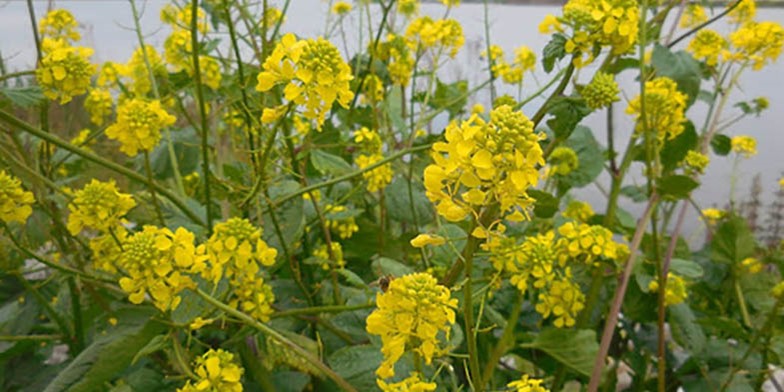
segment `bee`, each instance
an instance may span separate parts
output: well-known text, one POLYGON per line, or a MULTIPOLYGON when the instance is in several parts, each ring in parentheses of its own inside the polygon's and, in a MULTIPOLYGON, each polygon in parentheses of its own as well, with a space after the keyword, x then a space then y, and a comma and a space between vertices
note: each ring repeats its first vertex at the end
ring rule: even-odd
POLYGON ((395 278, 392 274, 388 274, 381 277, 375 281, 370 284, 371 287, 376 286, 380 288, 382 292, 386 293, 388 289, 390 284, 395 278))

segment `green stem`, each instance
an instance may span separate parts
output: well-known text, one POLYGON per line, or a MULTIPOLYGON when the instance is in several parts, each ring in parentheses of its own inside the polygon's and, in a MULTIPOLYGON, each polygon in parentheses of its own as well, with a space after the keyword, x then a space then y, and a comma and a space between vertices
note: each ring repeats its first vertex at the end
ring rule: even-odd
POLYGON ((295 352, 305 360, 320 370, 327 377, 333 381, 341 388, 346 391, 353 392, 357 392, 355 388, 321 361, 306 350, 296 344, 272 328, 233 308, 219 301, 200 289, 196 289, 195 293, 212 305, 230 315, 240 320, 246 324, 256 329, 287 347, 295 352))
POLYGON ((204 177, 204 185, 207 231, 211 234, 213 225, 212 220, 212 203, 210 183, 209 145, 208 141, 209 133, 208 120, 201 79, 201 74, 199 56, 198 25, 198 0, 192 0, 192 6, 191 10, 192 14, 190 27, 191 31, 192 58, 194 70, 196 96, 199 108, 201 121, 201 141, 202 163, 202 169, 204 177))
POLYGON ((359 305, 332 305, 318 306, 303 308, 285 310, 274 313, 270 316, 273 318, 290 317, 295 316, 328 313, 338 313, 368 309, 375 307, 375 304, 361 304, 359 305))
MULTIPOLYGON (((11 114, 3 110, 0 110, 0 120, 10 125, 20 129, 52 144, 59 148, 69 151, 85 159, 124 176, 133 181, 153 188, 160 194, 169 200, 193 222, 203 226, 204 222, 192 211, 187 206, 187 205, 169 190, 153 182, 148 181, 145 177, 121 165, 117 164, 88 151, 86 151, 74 146, 55 136, 34 127, 11 114)), ((9 129, 5 131, 13 134, 13 130, 9 129)))
POLYGON ((154 183, 153 175, 152 171, 149 157, 149 153, 145 150, 143 153, 145 170, 148 179, 148 186, 151 196, 153 206, 160 225, 164 228, 166 226, 165 219, 162 212, 154 187, 150 186, 149 185, 154 183))
POLYGON ((473 382, 474 391, 478 392, 482 392, 484 388, 482 377, 480 370, 475 328, 473 306, 473 283, 472 276, 474 251, 466 254, 464 260, 466 280, 464 287, 464 296, 463 309, 466 334, 466 339, 469 357, 469 365, 470 373, 467 377, 473 382))
POLYGON ((76 349, 76 341, 72 332, 68 327, 68 325, 65 321, 54 309, 49 302, 25 277, 18 273, 14 273, 19 281, 24 287, 36 300, 50 319, 58 326, 63 336, 68 337, 65 341, 69 348, 69 351, 74 352, 78 352, 76 349))
POLYGON ((563 92, 568 85, 575 70, 574 62, 570 62, 559 84, 545 102, 534 115, 531 119, 535 127, 539 124, 546 114, 552 101, 559 97, 563 92))
POLYGON ((36 71, 34 70, 30 70, 26 71, 22 71, 4 74, 0 76, 0 82, 2 82, 9 79, 18 77, 31 75, 35 75, 36 71))
POLYGON ((484 370, 480 381, 480 385, 485 385, 489 382, 491 382, 494 371, 499 361, 509 348, 511 343, 513 343, 514 335, 524 299, 524 295, 520 292, 518 292, 517 298, 513 305, 502 334, 489 358, 485 364, 484 370))
POLYGON ((746 327, 750 328, 752 327, 750 315, 748 309, 744 295, 740 286, 740 282, 736 279, 734 279, 734 290, 740 309, 743 322, 746 327))
POLYGON ((73 315, 74 338, 75 340, 74 345, 77 351, 72 354, 75 356, 85 348, 85 341, 82 310, 81 305, 81 293, 76 283, 76 279, 72 277, 67 280, 70 294, 71 308, 73 315))
POLYGON ((673 47, 683 40, 711 24, 720 19, 735 9, 744 0, 738 0, 721 12, 715 15, 715 16, 686 32, 668 44, 667 45, 668 49, 673 47))

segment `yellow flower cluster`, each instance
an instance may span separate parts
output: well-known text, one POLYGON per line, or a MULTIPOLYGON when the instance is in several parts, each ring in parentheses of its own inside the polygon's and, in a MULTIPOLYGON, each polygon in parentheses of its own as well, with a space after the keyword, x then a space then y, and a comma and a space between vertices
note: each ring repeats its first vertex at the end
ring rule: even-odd
MULTIPOLYGON (((756 13, 756 0, 740 0, 740 4, 733 9, 728 15, 729 19, 736 24, 742 24, 751 21, 755 17, 756 13)), ((727 3, 727 7, 734 5, 734 1, 733 3, 727 3)))
POLYGON ((90 115, 90 121, 94 124, 99 126, 103 125, 105 119, 111 115, 113 106, 113 98, 108 90, 99 88, 97 89, 91 89, 86 98, 83 106, 90 115))
POLYGON ((725 211, 714 208, 708 208, 701 211, 702 217, 711 225, 715 224, 726 215, 725 211))
POLYGON ((142 303, 148 293, 154 305, 162 311, 175 310, 181 301, 180 293, 187 288, 195 288, 195 283, 188 274, 201 272, 205 267, 204 246, 194 246, 194 234, 181 227, 174 232, 168 229, 151 226, 145 226, 142 231, 132 235, 122 243, 122 250, 117 259, 118 267, 128 275, 120 278, 119 284, 123 291, 129 294, 129 300, 135 304, 142 303))
POLYGON ((541 385, 543 380, 539 379, 535 379, 529 378, 529 376, 524 374, 520 379, 509 383, 506 387, 511 388, 512 392, 551 392, 546 388, 541 385))
POLYGON ((711 161, 708 156, 701 153, 693 150, 688 150, 687 154, 682 163, 682 166, 686 169, 687 173, 703 174, 705 169, 711 161))
POLYGON ((549 31, 553 25, 558 30, 561 22, 571 27, 575 33, 567 41, 565 47, 566 52, 576 56, 573 62, 576 67, 582 67, 594 61, 594 47, 610 47, 613 54, 623 54, 632 49, 637 40, 639 20, 639 5, 637 0, 570 0, 563 6, 563 17, 560 21, 550 22, 542 29, 549 31))
POLYGON ((241 381, 244 370, 237 362, 232 353, 219 349, 217 350, 211 349, 196 359, 194 365, 195 368, 194 373, 198 378, 191 383, 190 379, 182 388, 177 389, 177 392, 243 392, 243 387, 241 381))
POLYGON ((636 132, 642 132, 648 130, 654 131, 658 136, 659 140, 673 139, 683 132, 685 119, 684 113, 686 105, 686 95, 678 91, 676 82, 666 77, 658 77, 645 83, 645 121, 647 125, 643 123, 641 116, 641 99, 640 94, 629 102, 626 112, 635 115, 636 125, 636 132))
POLYGON ((731 150, 746 158, 749 158, 757 154, 756 146, 757 148, 757 142, 755 138, 751 136, 745 135, 739 135, 731 138, 731 150))
POLYGON ((36 70, 36 79, 40 85, 46 97, 53 100, 59 100, 61 104, 69 103, 74 96, 82 95, 87 92, 92 74, 95 73, 95 66, 88 61, 94 52, 92 48, 71 46, 65 39, 44 38, 42 45, 43 56, 36 70))
POLYGON ((251 224, 247 219, 232 218, 226 221, 215 225, 213 233, 206 243, 206 250, 209 266, 203 270, 202 276, 216 284, 222 277, 226 277, 233 292, 229 305, 239 309, 257 319, 266 322, 273 311, 271 306, 274 301, 274 295, 270 287, 264 280, 260 273, 261 266, 269 267, 274 264, 277 254, 277 250, 271 247, 261 238, 262 232, 251 224))
MULTIPOLYGON (((685 301, 688 296, 685 280, 679 276, 671 272, 668 271, 666 288, 664 301, 666 306, 670 306, 679 304, 685 301)), ((650 282, 648 287, 649 291, 656 293, 659 289, 659 283, 656 279, 650 282)))
POLYGON ((751 274, 755 274, 760 272, 764 269, 764 265, 759 259, 752 257, 748 257, 741 261, 741 265, 744 270, 751 274))
POLYGON ((438 55, 444 51, 448 51, 450 57, 454 58, 457 54, 465 42, 462 27, 456 20, 450 19, 444 19, 434 20, 427 16, 414 19, 409 25, 405 33, 409 46, 417 52, 430 49, 434 50, 438 55))
POLYGON ((128 89, 133 96, 139 98, 143 97, 152 91, 153 84, 150 78, 150 70, 152 70, 152 74, 156 79, 166 77, 167 73, 166 67, 164 62, 157 50, 151 45, 148 44, 143 47, 137 47, 132 54, 127 64, 115 64, 114 66, 118 75, 130 79, 130 83, 127 83, 128 89))
POLYGON ((536 64, 536 56, 532 50, 526 46, 521 46, 515 50, 515 58, 511 64, 505 60, 503 50, 499 45, 491 45, 489 52, 484 53, 491 65, 491 70, 494 77, 501 78, 506 84, 518 84, 522 82, 524 73, 533 70, 536 64))
MULTIPOLYGON (((164 43, 164 54, 167 62, 172 65, 175 72, 183 70, 192 78, 195 74, 192 58, 192 38, 190 28, 192 15, 192 7, 187 5, 180 9, 173 5, 167 5, 161 12, 161 21, 171 26, 172 32, 164 43)), ((199 63, 201 82, 205 85, 214 90, 218 88, 222 79, 222 75, 219 62, 215 58, 203 55, 199 55, 198 59, 199 63)), ((206 34, 209 30, 205 12, 202 8, 198 8, 197 15, 197 30, 202 34, 206 34)))
POLYGON ((613 235, 611 231, 600 225, 590 225, 583 223, 568 222, 558 228, 558 232, 561 237, 558 242, 563 242, 562 248, 566 251, 560 255, 562 264, 566 258, 573 260, 578 260, 587 264, 593 264, 596 259, 601 257, 606 259, 617 260, 619 256, 628 253, 625 245, 615 242, 612 237, 613 235))
POLYGON ((32 193, 23 189, 20 180, 8 174, 4 170, 0 170, 0 221, 5 222, 15 222, 24 223, 32 213, 32 209, 31 205, 36 201, 32 193))
POLYGON ((612 74, 601 72, 597 72, 594 76, 590 83, 579 89, 580 94, 590 108, 596 110, 608 106, 614 102, 619 101, 619 97, 620 89, 612 74))
MULTIPOLYGON (((360 144, 360 150, 363 152, 355 158, 355 162, 360 169, 364 169, 369 166, 383 159, 382 149, 383 147, 381 139, 377 132, 364 127, 356 132, 354 140, 360 144)), ((391 164, 387 163, 369 171, 363 173, 363 177, 368 183, 367 188, 369 192, 376 192, 384 189, 391 182, 394 173, 392 169, 391 164)))
POLYGON ((38 28, 41 36, 56 39, 61 39, 73 41, 79 41, 81 37, 80 33, 77 31, 78 23, 69 11, 62 9, 55 9, 47 13, 47 15, 39 21, 38 28))
POLYGON ((419 0, 399 0, 397 6, 397 12, 405 16, 410 17, 418 14, 419 10, 419 6, 420 4, 419 0))
POLYGON ((527 193, 528 188, 537 185, 539 178, 538 167, 544 165, 543 152, 538 142, 546 136, 534 131, 532 122, 521 112, 515 111, 509 106, 503 105, 490 112, 490 121, 486 122, 476 114, 461 123, 453 122, 447 126, 445 133, 446 142, 438 142, 433 145, 432 159, 435 161, 424 170, 424 180, 427 196, 436 206, 438 214, 450 221, 460 221, 480 207, 496 202, 500 203, 500 210, 510 220, 524 220, 527 216, 527 209, 534 203, 527 193))
POLYGON ((67 228, 72 235, 76 235, 86 228, 95 230, 101 233, 106 233, 123 223, 123 218, 136 204, 132 195, 119 192, 114 181, 102 182, 94 179, 80 190, 75 192, 72 200, 68 207, 70 214, 68 218, 67 228))
POLYGON ((351 90, 349 84, 353 77, 349 67, 343 60, 337 48, 331 43, 323 38, 304 40, 297 40, 293 34, 286 34, 263 64, 263 71, 258 74, 257 90, 263 92, 268 91, 278 84, 284 84, 284 98, 297 105, 305 106, 304 116, 317 122, 319 129, 325 120, 326 115, 336 100, 343 107, 348 108, 354 94, 351 90))
POLYGON ((354 233, 358 232, 359 228, 353 216, 349 216, 346 212, 347 210, 346 206, 327 204, 325 208, 327 215, 326 224, 329 229, 338 233, 338 236, 342 239, 347 239, 352 237, 354 233))
POLYGON ((585 296, 581 291, 579 285, 573 281, 570 269, 567 268, 563 277, 550 281, 549 290, 540 293, 538 297, 538 302, 535 307, 536 311, 541 314, 543 318, 554 317, 553 325, 558 328, 575 326, 576 317, 585 306, 585 296))
POLYGON ((313 251, 313 256, 314 256, 322 260, 321 266, 323 270, 328 270, 332 268, 334 263, 334 268, 343 269, 346 264, 343 254, 342 244, 336 242, 332 242, 329 250, 326 244, 323 244, 313 251), (334 257, 330 257, 330 249, 332 256, 334 257))
POLYGON ((562 215, 567 218, 573 219, 578 222, 586 223, 589 219, 595 215, 595 213, 590 204, 580 201, 575 200, 570 202, 567 206, 562 215))
MULTIPOLYGON (((410 81, 413 72, 414 62, 413 54, 406 40, 403 36, 393 34, 389 34, 384 42, 379 43, 375 48, 370 48, 377 58, 385 63, 392 83, 405 87, 410 81)), ((399 5, 404 4, 401 1, 399 5)))
POLYGON ((679 22, 679 27, 687 29, 693 28, 707 21, 708 17, 704 7, 695 3, 687 4, 679 22))
POLYGON ((776 61, 781 54, 784 43, 784 29, 779 23, 766 21, 767 22, 747 22, 729 36, 730 42, 737 51, 728 56, 731 60, 746 62, 751 62, 753 70, 758 70, 764 67, 767 63, 776 61))
POLYGON ((550 167, 548 171, 548 176, 558 175, 559 176, 563 176, 567 175, 579 167, 579 160, 575 151, 568 147, 560 146, 555 148, 548 159, 550 167))
POLYGON ((437 387, 437 383, 422 381, 420 373, 414 372, 407 378, 401 381, 394 383, 388 383, 381 379, 377 379, 377 384, 382 392, 426 392, 435 391, 437 387))
POLYGON ((149 101, 134 98, 123 101, 118 105, 116 122, 106 129, 106 135, 111 139, 117 140, 121 143, 120 150, 129 156, 136 156, 140 150, 147 152, 151 151, 159 142, 161 138, 161 129, 175 123, 176 118, 165 111, 158 100, 149 101))
POLYGON ((333 5, 332 10, 333 13, 339 15, 344 15, 348 13, 352 10, 352 6, 350 3, 343 1, 338 1, 333 5))
POLYGON ((384 84, 381 78, 374 74, 369 74, 365 79, 364 83, 362 86, 363 95, 362 100, 364 104, 370 103, 371 104, 380 102, 384 100, 385 94, 385 89, 384 84))
POLYGON ((716 31, 709 29, 703 29, 698 31, 695 36, 689 44, 687 50, 693 54, 695 58, 705 61, 710 66, 715 66, 718 62, 719 57, 728 46, 728 42, 716 31))
POLYGON ((431 364, 433 357, 440 353, 438 334, 442 331, 448 338, 451 326, 455 321, 455 310, 458 300, 452 299, 449 289, 438 284, 434 277, 426 273, 414 273, 392 280, 386 292, 378 294, 376 299, 377 307, 367 318, 367 332, 381 337, 384 360, 375 373, 383 380, 395 376, 394 365, 406 352, 414 351, 424 359, 426 364, 431 364))

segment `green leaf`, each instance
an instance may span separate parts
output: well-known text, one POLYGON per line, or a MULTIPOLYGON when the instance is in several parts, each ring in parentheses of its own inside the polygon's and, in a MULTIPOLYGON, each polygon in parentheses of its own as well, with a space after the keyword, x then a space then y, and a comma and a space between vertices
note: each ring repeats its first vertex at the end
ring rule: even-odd
POLYGON ((713 237, 711 244, 711 257, 712 261, 726 264, 735 265, 739 263, 746 258, 754 256, 755 244, 754 234, 751 232, 745 219, 735 216, 731 216, 720 224, 713 237))
POLYGON ((731 150, 731 138, 725 135, 721 134, 715 134, 711 140, 710 144, 714 152, 715 153, 720 156, 725 156, 729 154, 731 150))
POLYGON ((158 335, 152 339, 140 350, 136 354, 132 359, 131 364, 135 364, 139 359, 153 353, 161 350, 169 346, 168 335, 158 335))
POLYGON ((686 156, 689 150, 692 150, 696 148, 698 143, 698 137, 693 124, 690 120, 684 123, 684 131, 675 138, 674 139, 665 141, 664 145, 660 153, 661 161, 664 166, 665 171, 670 171, 675 169, 683 160, 686 156))
POLYGON ((339 176, 352 171, 352 167, 342 158, 338 156, 319 149, 315 149, 310 152, 310 160, 316 170, 326 175, 339 176))
POLYGON ((462 112, 467 103, 468 95, 468 81, 462 80, 449 84, 442 83, 439 79, 436 79, 436 88, 435 92, 431 97, 429 101, 429 107, 436 109, 446 109, 449 114, 451 120, 462 112))
POLYGON ((529 196, 530 196, 536 200, 534 207, 534 213, 536 217, 547 219, 553 217, 559 208, 559 200, 551 194, 547 192, 532 189, 528 191, 529 196))
POLYGON ((0 94, 4 95, 12 104, 24 108, 29 108, 41 104, 45 98, 42 93, 40 88, 37 86, 28 86, 30 87, 10 88, 0 88, 0 94))
POLYGON ((644 187, 639 185, 629 185, 621 187, 620 194, 629 198, 635 202, 639 203, 648 200, 647 192, 644 187))
POLYGON ((669 315, 669 321, 673 337, 678 344, 685 348, 693 354, 701 352, 705 347, 707 340, 706 336, 700 325, 696 322, 696 318, 690 307, 684 303, 671 306, 667 308, 669 315))
POLYGON ((412 181, 411 186, 411 194, 409 194, 409 185, 407 180, 402 177, 396 177, 385 190, 385 202, 389 218, 401 222, 411 223, 418 222, 419 225, 424 225, 433 221, 435 217, 432 204, 426 196, 423 185, 421 181, 412 181), (414 219, 414 213, 416 213, 416 219, 414 219))
POLYGON ((443 224, 435 233, 447 239, 447 243, 442 245, 433 247, 433 256, 430 260, 435 264, 441 266, 451 266, 454 261, 465 246, 467 239, 467 233, 459 226, 452 224, 443 224))
POLYGON ((544 47, 543 51, 542 62, 544 70, 549 74, 553 69, 556 61, 560 60, 566 55, 565 46, 567 40, 565 36, 561 34, 554 34, 550 42, 544 47))
POLYGON ((656 77, 663 76, 668 77, 676 82, 680 91, 687 95, 687 107, 691 106, 696 99, 700 92, 701 74, 700 63, 689 53, 685 51, 672 52, 667 47, 657 44, 653 51, 651 63, 656 71, 656 77))
POLYGON ((703 268, 699 264, 694 261, 677 258, 672 258, 670 266, 670 270, 680 276, 692 279, 698 279, 702 277, 704 273, 703 268))
MULTIPOLYGON (((285 256, 283 252, 282 241, 285 241, 289 249, 294 249, 293 244, 297 243, 303 235, 305 227, 305 217, 303 205, 303 199, 300 197, 296 197, 276 207, 274 211, 280 233, 279 234, 266 207, 263 216, 263 237, 268 244, 278 250, 278 258, 281 259, 285 256)), ((283 196, 296 192, 300 189, 300 184, 291 180, 285 180, 270 187, 269 190, 271 199, 275 200, 283 196)))
POLYGON ((599 346, 596 340, 596 333, 592 330, 582 330, 551 328, 542 329, 532 342, 519 345, 524 348, 532 348, 540 350, 571 369, 585 376, 590 376, 593 368, 594 359, 598 353, 599 346))
POLYGON ((101 336, 77 356, 47 387, 43 392, 90 392, 104 389, 106 383, 110 381, 129 365, 137 352, 147 345, 154 337, 164 330, 164 325, 150 319, 155 312, 151 309, 139 307, 123 309, 117 313, 118 326, 107 335, 101 336))
POLYGON ((552 129, 557 139, 564 140, 568 138, 582 119, 592 112, 586 105, 583 99, 578 97, 558 97, 552 101, 548 108, 547 111, 555 117, 547 121, 547 125, 552 129))
MULTIPOLYGON (((179 171, 182 176, 188 175, 199 169, 200 157, 200 148, 191 141, 197 139, 193 129, 189 128, 178 131, 172 133, 172 140, 179 171)), ((174 169, 170 157, 168 143, 164 142, 157 145, 150 155, 151 159, 151 167, 156 179, 163 180, 174 177, 174 169)))
POLYGON ((360 391, 369 391, 376 390, 376 380, 375 371, 380 365, 383 360, 383 356, 378 348, 370 345, 360 345, 358 346, 350 346, 336 351, 329 356, 327 361, 330 366, 335 372, 360 391))
POLYGON ((690 193, 699 186, 699 183, 691 177, 684 175, 670 175, 660 179, 658 186, 658 190, 661 196, 672 199, 681 199, 688 198, 690 193))
MULTIPOLYGON (((583 187, 592 183, 599 175, 602 172, 605 159, 602 149, 594 137, 590 128, 583 126, 577 126, 569 138, 565 141, 563 145, 573 149, 576 153, 578 157, 578 167, 574 170, 565 176, 562 176, 559 182, 559 186, 574 187, 583 187)), ((564 190, 559 188, 559 192, 564 190)))
POLYGON ((412 268, 392 259, 384 257, 380 257, 372 261, 371 267, 375 274, 380 277, 390 275, 394 277, 399 277, 415 272, 412 268))

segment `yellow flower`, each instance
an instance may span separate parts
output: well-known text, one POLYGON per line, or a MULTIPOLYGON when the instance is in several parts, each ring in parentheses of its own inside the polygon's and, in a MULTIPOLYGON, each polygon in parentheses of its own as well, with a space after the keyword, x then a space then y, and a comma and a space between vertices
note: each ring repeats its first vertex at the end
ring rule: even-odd
MULTIPOLYGON (((412 52, 406 39, 399 35, 389 34, 385 42, 380 43, 375 47, 369 47, 369 51, 374 53, 377 58, 385 63, 392 83, 403 87, 407 86, 411 78, 413 72, 414 60, 412 52)), ((404 4, 401 1, 399 5, 404 4)))
POLYGON ((756 139, 750 136, 746 135, 740 135, 731 138, 731 150, 746 158, 749 158, 757 154, 756 148, 757 144, 756 139))
MULTIPOLYGON (((688 294, 685 281, 679 276, 671 272, 668 272, 665 296, 665 306, 670 306, 679 304, 685 301, 688 296, 688 294)), ((656 279, 650 282, 648 287, 649 291, 656 293, 659 289, 659 283, 656 279)))
POLYGON ((585 298, 578 285, 572 281, 569 269, 567 268, 565 277, 552 282, 548 291, 540 293, 538 297, 538 302, 535 307, 536 311, 541 314, 543 318, 548 318, 551 314, 555 319, 553 325, 558 328, 574 326, 577 314, 584 308, 585 298))
MULTIPOLYGON (((741 24, 752 21, 756 13, 756 0, 741 0, 740 4, 731 11, 728 16, 731 22, 738 24, 741 24)), ((734 5, 734 2, 730 3, 727 3, 727 7, 734 5)))
POLYGON ((130 303, 139 304, 144 300, 146 294, 149 294, 154 305, 162 311, 175 310, 181 301, 180 294, 185 288, 195 288, 195 283, 188 274, 203 270, 205 258, 202 247, 197 248, 194 244, 195 235, 182 227, 173 232, 168 229, 151 226, 145 226, 142 231, 134 234, 122 243, 122 251, 118 258, 118 265, 127 275, 119 279, 119 285, 129 296, 130 303))
POLYGON ((15 222, 24 223, 32 213, 32 209, 31 205, 36 201, 32 193, 23 189, 20 180, 8 174, 4 170, 0 170, 0 221, 7 222, 15 222))
POLYGON ((435 204, 438 213, 450 221, 460 221, 470 213, 494 201, 498 201, 502 213, 512 215, 517 211, 525 216, 533 201, 527 194, 528 189, 537 184, 539 177, 538 167, 544 164, 543 153, 539 143, 545 136, 534 131, 532 122, 521 112, 512 110, 510 106, 503 105, 490 112, 490 121, 486 122, 476 115, 461 123, 453 122, 447 126, 445 133, 446 142, 438 142, 433 145, 432 158, 434 162, 424 170, 424 181, 427 197, 435 204))
MULTIPOLYGON (((169 25, 174 29, 190 30, 193 15, 192 11, 192 7, 189 2, 186 6, 179 7, 173 4, 167 4, 161 9, 160 16, 161 23, 162 22, 169 25)), ((209 26, 206 13, 200 6, 197 10, 197 29, 199 33, 204 34, 208 32, 209 26)))
POLYGON ((565 210, 562 214, 564 217, 573 219, 579 222, 586 223, 589 219, 595 215, 595 213, 590 204, 580 201, 575 200, 570 202, 567 206, 565 210))
POLYGON ((687 29, 693 28, 707 21, 708 17, 704 7, 698 4, 692 3, 687 4, 682 16, 679 22, 679 27, 687 29))
POLYGON ((558 232, 561 237, 559 241, 563 243, 564 252, 561 256, 561 264, 565 263, 566 259, 579 260, 587 264, 592 264, 596 259, 601 257, 615 261, 618 257, 618 252, 620 245, 613 240, 611 231, 604 227, 599 225, 590 225, 582 223, 567 222, 558 228, 558 232))
POLYGON ((136 156, 140 150, 147 152, 151 151, 159 142, 161 138, 161 129, 175 123, 176 118, 165 111, 161 106, 160 101, 147 101, 140 99, 130 99, 123 102, 117 107, 117 121, 106 129, 106 134, 110 139, 117 140, 121 143, 120 150, 129 156, 136 156))
POLYGON ((69 40, 72 41, 79 41, 81 37, 78 31, 76 31, 78 23, 70 12, 64 9, 55 9, 48 12, 46 16, 39 21, 38 28, 41 36, 48 38, 69 40))
POLYGON ((115 87, 117 84, 120 76, 123 71, 121 70, 125 67, 123 64, 119 64, 111 62, 106 62, 101 66, 96 83, 99 87, 115 87))
POLYGON ((94 179, 82 189, 74 193, 72 201, 68 204, 69 213, 67 228, 72 235, 77 235, 85 228, 93 229, 105 234, 111 229, 121 224, 126 213, 136 205, 132 195, 118 192, 114 181, 102 182, 94 179))
POLYGON ((708 208, 701 211, 702 215, 707 221, 710 224, 715 224, 726 215, 726 212, 715 208, 708 208))
POLYGON ((353 6, 349 3, 344 1, 338 1, 333 5, 332 12, 335 14, 340 15, 344 15, 350 12, 353 6))
POLYGON ((217 350, 211 349, 204 354, 196 359, 194 365, 195 369, 194 372, 197 377, 192 384, 190 380, 181 388, 177 389, 177 392, 243 392, 243 387, 241 381, 244 370, 237 362, 232 353, 219 349, 217 350))
POLYGON ((419 0, 399 0, 397 6, 397 12, 406 16, 411 17, 418 14, 419 10, 419 4, 420 6, 419 0))
POLYGON ((88 129, 82 129, 75 137, 70 140, 70 144, 80 148, 87 151, 92 151, 90 145, 95 144, 95 139, 91 139, 91 131, 88 129))
POLYGON ((512 388, 512 392, 550 392, 550 390, 540 385, 544 381, 540 379, 531 379, 528 375, 524 374, 520 379, 509 383, 507 386, 508 388, 512 388))
POLYGON ((744 24, 736 31, 730 34, 730 42, 737 51, 728 56, 730 59, 743 62, 751 62, 753 70, 758 70, 762 68, 769 62, 775 62, 781 54, 784 43, 784 29, 779 23, 773 22, 749 22, 744 24))
POLYGON ((326 244, 323 244, 313 251, 313 256, 322 260, 321 266, 324 270, 328 270, 332 267, 340 269, 345 267, 346 262, 343 256, 343 250, 341 244, 337 242, 331 242, 330 248, 328 249, 326 244), (330 257, 330 252, 331 250, 332 257, 330 257))
POLYGON ((437 235, 424 234, 420 234, 416 237, 410 241, 411 246, 418 248, 422 248, 429 245, 437 246, 445 244, 446 240, 442 237, 437 235))
POLYGON ((409 377, 399 382, 393 383, 387 383, 381 379, 377 379, 377 384, 382 392, 426 392, 435 391, 437 387, 437 384, 433 382, 426 382, 421 379, 421 375, 414 371, 409 377))
POLYGON ((686 95, 678 91, 676 82, 666 77, 658 77, 645 83, 646 127, 641 118, 641 99, 639 95, 629 102, 626 112, 635 115, 636 125, 636 131, 641 132, 646 129, 653 131, 657 134, 660 141, 677 137, 684 130, 686 99, 686 95))
POLYGON ((765 265, 756 258, 753 257, 749 257, 741 261, 741 265, 745 270, 751 274, 755 274, 761 272, 765 265))
POLYGON ((71 101, 73 97, 86 93, 90 83, 90 79, 95 71, 95 66, 88 61, 93 52, 92 48, 68 46, 64 41, 56 43, 46 38, 43 45, 49 47, 36 70, 36 78, 44 93, 49 99, 58 100, 63 104, 71 101))
POLYGON ((693 150, 689 150, 681 165, 690 173, 703 174, 705 169, 708 165, 710 161, 709 157, 699 152, 693 150))
POLYGON ((556 32, 563 32, 563 27, 561 23, 556 16, 548 13, 538 27, 540 34, 550 34, 556 32))
POLYGON ((375 130, 371 130, 366 127, 362 127, 362 128, 354 132, 354 142, 359 144, 361 149, 368 152, 373 153, 380 153, 382 148, 382 141, 380 136, 375 130))
POLYGON ((189 325, 189 329, 192 330, 196 330, 200 329, 206 325, 210 324, 215 320, 211 319, 204 319, 201 317, 196 317, 189 325))
POLYGON ((778 182, 780 187, 783 189, 784 189, 784 177, 783 177, 781 178, 780 178, 778 182))
POLYGON ((261 321, 266 322, 273 311, 271 306, 275 298, 270 286, 266 283, 260 273, 262 266, 272 266, 275 262, 278 250, 270 247, 261 237, 262 231, 254 226, 246 219, 232 218, 226 221, 215 225, 212 236, 207 240, 206 249, 209 265, 201 271, 203 277, 217 284, 223 277, 227 278, 233 294, 229 301, 229 305, 238 309, 261 321))
POLYGON ((155 78, 165 78, 168 74, 163 60, 155 48, 151 45, 147 44, 142 51, 142 47, 137 47, 126 65, 122 67, 117 68, 119 75, 132 79, 128 85, 130 91, 135 97, 139 98, 143 97, 152 91, 152 83, 150 79, 150 73, 149 69, 152 69, 152 73, 155 78))
POLYGON ((448 7, 455 7, 460 5, 460 0, 441 0, 443 5, 444 5, 448 7))
POLYGON ((578 156, 574 150, 568 147, 561 146, 554 149, 549 158, 550 169, 548 171, 548 175, 554 175, 565 176, 578 168, 579 164, 578 156))
POLYGON ((594 76, 590 83, 579 89, 579 92, 589 107, 595 110, 608 106, 614 102, 619 101, 619 97, 620 89, 612 74, 601 72, 597 72, 594 76))
POLYGON ((444 19, 434 20, 427 16, 415 19, 411 22, 406 31, 405 35, 409 42, 409 46, 413 49, 419 51, 432 49, 439 54, 443 51, 449 51, 449 56, 454 58, 465 42, 462 27, 456 20, 450 19, 444 19))
MULTIPOLYGON (((392 180, 394 173, 390 164, 387 163, 362 174, 364 179, 368 182, 367 188, 368 192, 376 192, 384 189, 392 180)), ((383 155, 379 154, 365 155, 367 154, 360 154, 355 160, 355 162, 360 169, 364 169, 369 166, 383 159, 383 155)))
POLYGON ((771 290, 771 295, 775 297, 776 298, 780 299, 784 298, 784 281, 782 281, 775 285, 771 290))
POLYGON ((109 91, 105 89, 91 89, 84 103, 84 107, 90 115, 90 121, 94 124, 99 126, 103 125, 105 118, 112 114, 113 100, 109 91))
POLYGON ((363 103, 377 103, 383 101, 385 96, 385 89, 383 81, 377 75, 373 74, 368 74, 362 86, 363 94, 363 103))
POLYGON ((327 227, 334 231, 336 231, 341 239, 347 239, 352 237, 359 229, 357 224, 353 215, 348 215, 346 206, 327 204, 325 209, 326 211, 326 223, 327 227))
POLYGON ((719 56, 728 45, 727 41, 720 34, 713 30, 707 29, 701 29, 695 36, 689 44, 687 50, 692 53, 693 53, 695 58, 703 60, 710 66, 714 66, 717 64, 719 56))
POLYGON ((348 84, 353 77, 350 68, 343 60, 337 48, 331 43, 323 38, 304 40, 297 40, 293 34, 286 34, 263 64, 263 71, 258 74, 256 90, 262 92, 268 91, 278 84, 285 85, 283 92, 285 100, 305 107, 304 116, 309 119, 315 119, 320 129, 328 112, 336 101, 347 109, 354 95, 348 84))
POLYGON ((414 273, 392 280, 386 292, 378 294, 376 299, 377 307, 367 318, 366 332, 381 336, 384 360, 375 373, 383 379, 395 376, 394 365, 406 352, 413 351, 419 354, 429 366, 432 362, 433 357, 440 354, 440 343, 437 336, 440 331, 449 336, 451 325, 455 323, 455 310, 458 300, 452 299, 449 289, 438 284, 434 277, 426 273, 414 273))
MULTIPOLYGON (((565 48, 568 53, 573 53, 578 55, 574 60, 574 66, 579 67, 585 66, 594 60, 593 52, 595 47, 609 47, 612 53, 618 55, 624 54, 633 48, 637 40, 639 20, 639 6, 637 0, 570 0, 564 5, 562 22, 573 29, 572 37, 568 39, 565 48)), ((551 17, 549 22, 540 27, 540 31, 549 31, 554 22, 551 17)))

